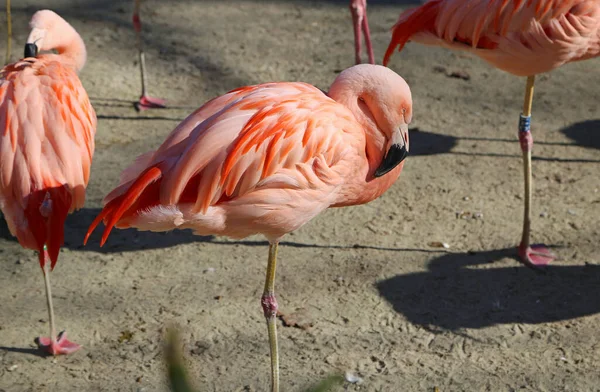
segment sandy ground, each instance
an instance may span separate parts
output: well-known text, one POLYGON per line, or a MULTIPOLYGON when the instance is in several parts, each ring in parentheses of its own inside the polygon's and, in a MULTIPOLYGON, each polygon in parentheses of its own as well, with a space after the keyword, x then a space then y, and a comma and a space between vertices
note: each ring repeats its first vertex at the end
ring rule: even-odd
MULTIPOLYGON (((410 45, 390 66, 409 81, 414 97, 411 152, 399 181, 382 197, 369 205, 328 211, 288 237, 281 247, 277 286, 282 313, 295 314, 312 326, 307 330, 280 326, 282 390, 296 391, 328 374, 348 371, 363 378, 362 385, 344 385, 348 391, 444 391, 600 391, 600 315, 600 260, 595 249, 600 235, 600 153, 600 60, 570 65, 537 79, 534 106, 534 174, 533 241, 551 244, 560 258, 544 275, 522 267, 515 258, 522 217, 522 166, 516 130, 525 81, 497 71, 477 59, 443 50, 410 45), (469 74, 470 81, 446 76, 456 70, 469 74), (449 250, 432 246, 435 242, 447 242, 449 250)), ((347 1, 144 1, 145 39, 152 94, 169 100, 169 110, 138 113, 131 107, 140 89, 129 1, 87 0, 13 1, 15 51, 20 54, 32 12, 50 5, 74 25, 86 42, 90 57, 81 77, 99 117, 97 143, 86 207, 69 218, 66 227, 66 244, 53 277, 58 326, 85 347, 75 355, 53 359, 38 356, 32 338, 48 330, 42 278, 34 252, 21 249, 1 219, 0 226, 0 391, 166 391, 161 345, 164 328, 171 322, 180 325, 187 363, 201 391, 265 391, 268 385, 268 350, 265 325, 259 303, 268 249, 263 237, 234 241, 216 237, 195 238, 190 232, 152 233, 116 230, 102 250, 96 234, 86 248, 82 246, 83 233, 100 209, 102 197, 115 185, 120 172, 137 155, 157 146, 177 123, 206 100, 239 86, 268 81, 301 80, 326 89, 339 71, 353 64, 353 40, 347 1)), ((389 39, 389 29, 408 1, 371 2, 369 13, 376 55, 379 62, 389 39)))

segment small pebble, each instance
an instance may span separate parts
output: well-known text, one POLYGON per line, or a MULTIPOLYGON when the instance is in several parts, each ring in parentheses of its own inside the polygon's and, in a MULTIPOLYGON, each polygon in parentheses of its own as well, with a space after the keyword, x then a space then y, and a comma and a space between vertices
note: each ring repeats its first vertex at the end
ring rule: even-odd
POLYGON ((345 375, 345 380, 350 383, 355 384, 359 384, 363 382, 363 379, 349 372, 346 372, 345 375))
POLYGON ((540 217, 543 218, 544 218, 548 217, 548 213, 544 211, 545 212, 540 213, 540 217))
POLYGON ((206 269, 202 272, 205 273, 210 273, 215 272, 215 268, 214 268, 211 267, 206 269))
POLYGON ((17 369, 18 367, 18 365, 16 364, 12 364, 14 365, 11 365, 7 367, 7 371, 11 372, 17 369))
POLYGON ((569 209, 568 211, 567 209, 567 213, 570 215, 577 215, 577 213, 573 210, 569 209))

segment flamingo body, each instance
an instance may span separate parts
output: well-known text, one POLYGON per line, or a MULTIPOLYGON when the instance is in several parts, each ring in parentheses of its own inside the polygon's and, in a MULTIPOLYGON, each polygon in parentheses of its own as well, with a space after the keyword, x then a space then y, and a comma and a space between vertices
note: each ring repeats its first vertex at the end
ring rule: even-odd
POLYGON ((404 80, 388 68, 371 65, 358 65, 340 73, 327 94, 305 83, 269 83, 239 88, 208 102, 178 125, 157 150, 142 155, 122 174, 120 183, 104 200, 104 208, 89 228, 85 241, 102 220, 106 225, 101 244, 105 242, 113 227, 160 231, 189 228, 200 234, 216 234, 239 238, 254 234, 264 234, 270 242, 266 281, 261 303, 267 323, 271 353, 271 392, 279 392, 279 369, 276 326, 277 304, 274 291, 274 284, 278 242, 283 235, 299 228, 326 208, 366 203, 380 196, 399 176, 408 148, 408 124, 411 120, 412 104, 410 90, 404 80))
POLYGON ((58 15, 47 9, 35 13, 30 23, 32 30, 26 44, 26 53, 32 52, 33 56, 5 66, 0 72, 0 206, 11 232, 23 247, 37 251, 45 279, 50 323, 51 337, 38 338, 39 346, 52 354, 67 354, 77 350, 79 346, 67 340, 63 332, 56 338, 49 280, 49 273, 55 267, 64 237, 64 223, 68 213, 83 207, 93 153, 97 119, 86 92, 77 75, 86 60, 85 46, 76 31, 58 15), (57 49, 58 54, 36 54, 40 50, 48 50, 57 49))
POLYGON ((424 44, 471 52, 488 62, 495 67, 518 76, 529 76, 550 71, 566 63, 590 58, 600 54, 600 1, 594 0, 469 0, 431 0, 420 7, 405 11, 393 28, 393 35, 384 58, 384 65, 388 63, 392 54, 397 46, 400 51, 409 40, 424 44))
POLYGON ((53 268, 57 260, 64 233, 64 222, 68 213, 83 207, 94 148, 94 137, 96 126, 96 117, 87 95, 75 71, 61 62, 59 55, 48 54, 33 58, 28 58, 5 67, 0 72, 0 195, 0 205, 12 234, 16 236, 22 246, 40 252, 40 262, 43 269, 43 246, 47 245, 53 268))
POLYGON ((531 155, 533 140, 530 126, 532 101, 535 75, 550 71, 566 63, 588 59, 600 55, 600 0, 431 0, 421 6, 404 12, 394 27, 392 39, 382 62, 386 65, 397 46, 400 51, 409 40, 424 44, 471 52, 498 68, 515 75, 528 77, 522 115, 519 121, 519 139, 524 159, 524 183, 525 187, 523 230, 521 242, 518 248, 521 260, 526 266, 534 267, 546 265, 555 257, 544 245, 530 245, 530 211, 532 195, 531 155))
MULTIPOLYGON (((239 238, 260 233, 272 241, 300 227, 327 207, 366 203, 381 195, 399 177, 402 163, 385 176, 374 179, 366 154, 366 136, 363 128, 349 108, 324 94, 321 90, 304 83, 268 83, 234 90, 209 102, 185 119, 157 150, 143 155, 123 173, 119 186, 106 197, 104 211, 97 217, 95 225, 103 218, 108 225, 103 237, 103 243, 114 225, 120 228, 135 227, 142 230, 162 231, 189 228, 202 235, 216 234, 239 238)), ((380 155, 384 153, 385 145, 381 137, 377 142, 380 155)))

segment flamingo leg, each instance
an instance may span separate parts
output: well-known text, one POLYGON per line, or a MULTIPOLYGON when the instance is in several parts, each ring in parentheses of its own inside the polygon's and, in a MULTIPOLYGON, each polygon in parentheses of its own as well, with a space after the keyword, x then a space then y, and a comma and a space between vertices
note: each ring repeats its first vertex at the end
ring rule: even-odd
POLYGON ((363 25, 362 26, 365 39, 365 43, 367 51, 369 63, 371 64, 375 64, 374 54, 371 41, 368 21, 366 9, 366 0, 365 1, 365 10, 364 14, 363 25))
POLYGON ((45 247, 44 246, 43 256, 45 259, 43 264, 44 266, 42 271, 44 276, 45 287, 50 329, 50 337, 39 337, 35 339, 37 344, 40 349, 54 356, 70 354, 81 348, 81 346, 68 340, 65 331, 60 332, 57 337, 55 327, 53 307, 50 280, 50 267, 49 258, 45 247))
POLYGON ((530 267, 537 267, 544 266, 550 263, 556 257, 542 244, 530 245, 531 210, 532 192, 531 154, 533 143, 530 127, 531 111, 534 87, 535 76, 529 76, 527 81, 523 112, 520 118, 519 127, 519 137, 521 148, 523 153, 524 175, 524 214, 522 238, 518 249, 521 260, 524 264, 530 267))
POLYGON ((277 337, 276 318, 278 307, 277 301, 275 296, 274 287, 276 267, 277 251, 278 243, 270 243, 267 271, 263 295, 262 294, 261 303, 267 323, 270 348, 271 366, 271 392, 279 392, 279 369, 278 346, 277 337))
POLYGON ((7 42, 6 51, 5 64, 8 64, 10 62, 11 52, 12 33, 11 12, 11 2, 10 0, 6 0, 6 7, 7 29, 7 42))
POLYGON ((162 99, 151 97, 147 95, 147 80, 145 64, 145 55, 143 49, 143 44, 141 36, 141 28, 142 30, 140 15, 140 0, 134 0, 133 25, 136 32, 136 37, 138 49, 142 89, 142 93, 138 102, 135 103, 135 108, 139 111, 147 109, 160 108, 166 108, 166 101, 162 99))
POLYGON ((355 60, 356 64, 361 64, 361 31, 364 33, 368 56, 369 63, 374 64, 374 56, 370 38, 370 33, 368 23, 366 7, 367 7, 366 0, 351 0, 350 5, 351 14, 352 14, 354 34, 355 44, 355 60))

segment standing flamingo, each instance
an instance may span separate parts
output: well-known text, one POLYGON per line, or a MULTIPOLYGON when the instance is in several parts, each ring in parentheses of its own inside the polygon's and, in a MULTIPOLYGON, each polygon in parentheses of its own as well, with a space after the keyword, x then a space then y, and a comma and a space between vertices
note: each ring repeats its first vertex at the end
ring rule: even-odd
POLYGON ((158 108, 165 108, 166 104, 165 100, 151 97, 147 95, 147 84, 146 86, 147 79, 145 65, 145 58, 141 33, 142 28, 140 16, 140 0, 134 0, 134 10, 132 19, 134 28, 136 32, 136 37, 139 55, 139 59, 141 79, 142 90, 140 98, 135 104, 135 108, 139 111, 147 109, 158 108))
POLYGON ((350 0, 350 6, 353 22, 355 45, 355 60, 356 64, 361 63, 361 30, 363 34, 368 57, 368 62, 371 64, 375 64, 374 55, 371 42, 367 14, 367 0, 350 0))
POLYGON ((357 65, 342 72, 332 84, 328 95, 306 83, 271 83, 239 88, 208 102, 185 119, 157 150, 142 155, 122 173, 119 185, 105 197, 103 210, 90 226, 84 242, 102 220, 106 226, 100 244, 105 243, 113 227, 157 231, 191 228, 199 235, 222 235, 240 239, 253 234, 263 234, 270 242, 266 280, 261 302, 267 322, 270 346, 272 391, 278 391, 279 380, 277 339, 275 319, 278 307, 274 291, 275 270, 278 244, 282 236, 299 228, 327 208, 362 204, 374 200, 392 185, 400 174, 408 149, 408 127, 412 114, 412 101, 409 87, 402 78, 388 68, 372 65, 357 65))
POLYGON ((64 237, 64 224, 67 214, 83 206, 94 148, 94 136, 96 128, 96 116, 85 91, 77 75, 86 62, 86 51, 83 41, 71 25, 52 11, 44 10, 34 13, 30 23, 32 29, 25 46, 25 59, 6 66, 0 71, 0 206, 11 232, 23 247, 37 251, 45 282, 50 329, 50 337, 37 338, 38 347, 53 355, 72 353, 81 347, 67 340, 64 330, 56 337, 49 274, 55 267, 64 237), (38 51, 56 49, 59 54, 43 54, 37 55, 38 51))
POLYGON ((430 0, 422 6, 403 12, 393 29, 393 36, 385 55, 383 62, 386 66, 397 45, 400 51, 409 40, 420 43, 467 51, 473 53, 497 68, 518 76, 527 76, 526 88, 523 111, 520 117, 518 134, 523 155, 525 192, 523 229, 521 242, 518 248, 522 262, 531 267, 547 265, 556 257, 543 245, 530 245, 531 167, 531 153, 533 142, 530 128, 531 110, 535 75, 552 70, 566 63, 588 59, 600 55, 600 0, 471 0, 467 2, 459 0, 430 0))

